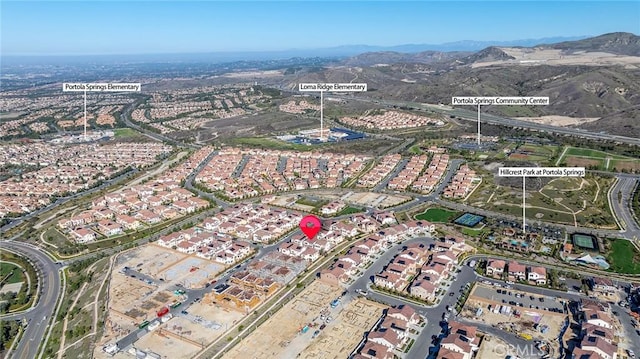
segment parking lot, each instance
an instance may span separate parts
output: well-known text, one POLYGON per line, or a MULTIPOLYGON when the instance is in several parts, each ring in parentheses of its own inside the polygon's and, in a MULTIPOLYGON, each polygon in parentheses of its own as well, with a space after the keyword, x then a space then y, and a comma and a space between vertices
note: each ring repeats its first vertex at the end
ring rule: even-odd
POLYGON ((564 313, 564 306, 560 301, 556 300, 552 297, 538 295, 517 290, 496 287, 483 284, 477 285, 472 293, 476 300, 483 300, 489 302, 495 302, 499 304, 505 304, 520 307, 524 309, 533 309, 559 313, 564 313))

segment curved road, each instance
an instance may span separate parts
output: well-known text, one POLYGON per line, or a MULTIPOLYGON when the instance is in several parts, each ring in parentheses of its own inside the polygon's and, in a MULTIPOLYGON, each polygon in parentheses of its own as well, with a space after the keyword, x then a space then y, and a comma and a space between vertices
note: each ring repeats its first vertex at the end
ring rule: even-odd
POLYGON ((636 221, 631 210, 631 201, 633 196, 633 192, 637 183, 637 179, 629 176, 617 176, 618 178, 617 182, 609 193, 610 196, 609 201, 614 212, 618 219, 623 222, 624 232, 629 238, 640 238, 640 227, 636 221))
POLYGON ((0 320, 18 320, 24 318, 30 321, 10 358, 23 359, 32 359, 37 358, 38 350, 45 337, 49 323, 55 312, 57 301, 61 294, 62 288, 59 273, 60 266, 38 248, 28 244, 12 241, 2 241, 2 248, 28 258, 35 264, 38 277, 38 283, 40 290, 35 306, 25 312, 8 315, 0 317, 0 320))

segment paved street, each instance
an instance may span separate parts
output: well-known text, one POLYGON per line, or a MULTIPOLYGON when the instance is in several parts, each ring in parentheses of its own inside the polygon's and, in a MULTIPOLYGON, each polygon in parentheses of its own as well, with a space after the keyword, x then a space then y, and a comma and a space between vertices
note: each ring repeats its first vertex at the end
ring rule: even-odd
MULTIPOLYGON (((272 244, 258 248, 254 246, 258 250, 256 254, 233 266, 220 274, 216 281, 216 285, 226 283, 233 273, 244 270, 251 260, 258 260, 270 253, 277 250, 279 244, 289 239, 300 232, 296 230, 285 236, 278 241, 272 244)), ((176 285, 169 285, 167 288, 173 291, 178 289, 185 290, 185 300, 183 304, 176 308, 170 309, 169 313, 175 316, 180 314, 183 310, 187 311, 197 298, 203 299, 204 295, 213 291, 215 286, 192 289, 176 285)), ((147 329, 136 329, 116 342, 120 350, 124 350, 134 343, 148 332, 147 329)), ((167 284, 154 278, 143 274, 133 269, 127 269, 125 272, 126 275, 133 275, 137 278, 158 286, 166 285, 167 284)))
POLYGON ((399 162, 390 173, 377 184, 373 189, 373 191, 380 191, 386 189, 387 186, 391 179, 395 178, 406 166, 409 161, 408 157, 403 159, 399 161, 399 162))
MULTIPOLYGON (((477 286, 476 295, 483 295, 490 299, 498 301, 504 299, 507 303, 511 300, 523 304, 522 309, 532 307, 564 309, 563 305, 554 298, 577 301, 587 298, 583 295, 534 286, 519 284, 508 285, 502 281, 478 276, 474 270, 467 265, 469 259, 459 265, 459 270, 449 289, 440 302, 434 306, 421 305, 397 296, 393 296, 371 290, 372 279, 375 274, 383 269, 395 255, 397 255, 406 244, 421 242, 428 244, 432 243, 433 239, 429 237, 423 237, 408 240, 392 247, 376 260, 359 278, 349 285, 344 299, 348 300, 358 295, 356 291, 367 291, 367 298, 390 306, 409 305, 428 321, 406 357, 408 359, 421 359, 429 357, 430 353, 434 352, 436 346, 432 340, 433 336, 439 337, 442 333, 441 318, 447 307, 454 308, 461 292, 466 284, 478 281, 484 281, 510 287, 506 289, 507 294, 497 294, 496 288, 492 290, 477 286), (527 293, 520 298, 514 298, 517 292, 527 293), (455 293, 451 297, 448 293, 455 293), (544 301, 540 301, 541 296, 544 301), (534 299, 529 298, 533 295, 534 299)), ((464 319, 452 313, 450 320, 456 320, 477 326, 481 330, 514 345, 518 345, 522 348, 530 346, 532 342, 520 338, 513 334, 505 332, 484 324, 464 319)), ((637 352, 640 348, 640 338, 631 325, 631 321, 622 319, 624 330, 632 339, 624 344, 624 348, 630 347, 637 352)), ((624 316, 626 311, 616 305, 612 308, 624 316)), ((472 256, 473 259, 488 258, 485 256, 472 256)))
POLYGON ((61 282, 59 274, 59 266, 48 256, 39 249, 31 245, 19 242, 11 241, 3 241, 2 244, 3 249, 22 255, 28 258, 35 264, 39 280, 39 297, 35 307, 27 312, 0 317, 2 321, 26 318, 29 323, 23 335, 11 357, 17 359, 32 359, 37 358, 38 349, 49 328, 49 322, 53 318, 56 307, 57 300, 61 294, 61 282))
POLYGON ((634 218, 631 208, 631 202, 634 190, 638 180, 635 178, 618 176, 616 184, 609 193, 609 202, 614 212, 624 229, 623 233, 629 238, 640 238, 640 227, 634 218))

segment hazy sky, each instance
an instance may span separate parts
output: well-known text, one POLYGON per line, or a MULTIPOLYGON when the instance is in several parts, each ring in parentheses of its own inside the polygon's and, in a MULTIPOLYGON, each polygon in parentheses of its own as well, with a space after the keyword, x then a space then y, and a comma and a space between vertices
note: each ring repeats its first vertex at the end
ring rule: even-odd
POLYGON ((640 34, 640 1, 615 2, 611 1, 497 1, 414 1, 410 2, 354 1, 289 1, 285 2, 263 1, 254 2, 244 1, 227 2, 223 1, 81 1, 59 2, 10 1, 2 0, 0 7, 1 50, 3 55, 32 54, 127 54, 306 49, 358 44, 374 45, 435 44, 463 40, 494 40, 498 41, 561 36, 597 35, 609 32, 623 31, 640 34))

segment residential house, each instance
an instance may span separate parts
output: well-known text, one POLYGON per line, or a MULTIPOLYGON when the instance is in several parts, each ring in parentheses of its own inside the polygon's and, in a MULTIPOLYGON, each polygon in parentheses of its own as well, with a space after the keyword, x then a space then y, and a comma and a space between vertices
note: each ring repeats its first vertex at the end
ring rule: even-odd
POLYGON ((545 267, 539 266, 533 266, 529 268, 528 275, 528 281, 537 285, 542 285, 546 284, 547 280, 546 275, 547 277, 546 269, 545 267))
POLYGON ((526 266, 515 261, 510 261, 508 264, 508 276, 510 280, 515 281, 522 281, 526 280, 526 266))
POLYGON ((486 271, 486 275, 495 278, 499 279, 502 278, 506 264, 507 263, 503 260, 491 259, 487 261, 486 271))

